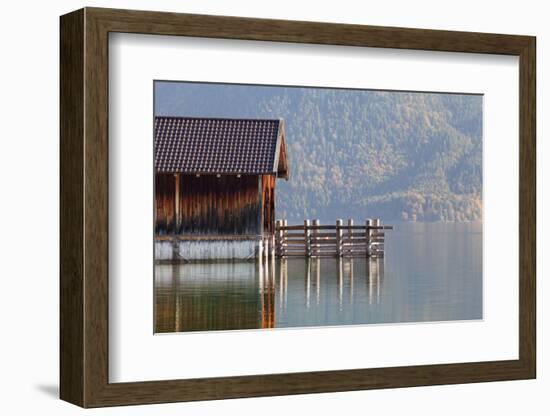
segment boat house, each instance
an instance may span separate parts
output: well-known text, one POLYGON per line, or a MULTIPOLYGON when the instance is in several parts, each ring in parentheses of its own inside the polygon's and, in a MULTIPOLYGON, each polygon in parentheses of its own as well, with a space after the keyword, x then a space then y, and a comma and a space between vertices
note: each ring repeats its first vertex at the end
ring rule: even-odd
POLYGON ((289 179, 288 156, 283 119, 244 119, 169 117, 155 117, 154 136, 155 195, 155 259, 173 261, 240 259, 254 258, 258 253, 258 243, 273 235, 275 227, 275 195, 277 178, 289 179))

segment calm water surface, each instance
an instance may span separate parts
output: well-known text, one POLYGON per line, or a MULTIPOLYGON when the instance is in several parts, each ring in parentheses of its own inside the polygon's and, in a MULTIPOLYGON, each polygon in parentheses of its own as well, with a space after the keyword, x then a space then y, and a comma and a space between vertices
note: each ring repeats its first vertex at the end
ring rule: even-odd
POLYGON ((256 262, 201 264, 155 265, 155 332, 171 332, 296 327, 332 325, 468 320, 482 318, 482 223, 397 223, 394 230, 386 233, 385 259, 305 259, 299 258, 271 261, 261 266, 256 262))

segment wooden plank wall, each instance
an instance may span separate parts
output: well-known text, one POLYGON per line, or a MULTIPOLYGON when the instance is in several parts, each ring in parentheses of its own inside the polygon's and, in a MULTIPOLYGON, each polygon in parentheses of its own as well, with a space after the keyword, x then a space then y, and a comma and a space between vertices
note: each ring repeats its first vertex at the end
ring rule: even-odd
POLYGON ((179 204, 177 204, 178 215, 176 217, 176 178, 174 174, 157 174, 155 180, 156 209, 155 226, 155 235, 257 235, 261 232, 258 220, 261 211, 258 202, 259 197, 258 176, 254 175, 244 175, 240 177, 233 175, 223 175, 218 178, 216 175, 180 175, 179 182, 179 204))
POLYGON ((175 176, 172 174, 155 174, 155 203, 156 207, 155 216, 155 235, 162 235, 173 234, 175 227, 175 176))
POLYGON ((272 235, 275 230, 275 183, 276 179, 275 175, 262 175, 261 179, 262 183, 262 195, 263 217, 263 227, 264 235, 272 235))

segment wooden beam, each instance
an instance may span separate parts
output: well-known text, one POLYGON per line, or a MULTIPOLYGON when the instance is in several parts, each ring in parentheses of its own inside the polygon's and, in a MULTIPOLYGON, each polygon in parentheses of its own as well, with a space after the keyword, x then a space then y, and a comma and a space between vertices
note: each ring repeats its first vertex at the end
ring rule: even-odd
POLYGON ((174 233, 177 234, 179 233, 179 229, 181 221, 180 220, 180 174, 179 173, 175 174, 174 173, 175 181, 175 216, 174 220, 175 226, 174 233))
POLYGON ((262 175, 258 175, 258 227, 259 235, 263 237, 263 213, 264 209, 263 198, 263 184, 262 175))

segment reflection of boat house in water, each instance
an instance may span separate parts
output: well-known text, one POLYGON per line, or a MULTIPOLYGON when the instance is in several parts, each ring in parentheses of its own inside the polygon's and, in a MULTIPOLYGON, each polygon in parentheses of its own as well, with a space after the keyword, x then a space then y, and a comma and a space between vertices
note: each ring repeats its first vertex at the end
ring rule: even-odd
POLYGON ((261 239, 272 235, 275 227, 275 187, 278 176, 288 180, 288 159, 283 120, 170 117, 155 117, 155 260, 194 260, 251 258, 256 256, 258 243, 261 239))
MULTIPOLYGON (((278 267, 260 267, 250 262, 208 262, 189 264, 155 264, 155 332, 203 331, 287 327, 379 323, 387 322, 388 314, 368 313, 368 305, 380 305, 384 278, 384 257, 363 257, 356 258, 351 257, 321 258, 298 257, 280 260, 278 267), (350 315, 355 317, 348 321, 350 315)), ((401 314, 403 306, 390 306, 390 310, 401 314)))

